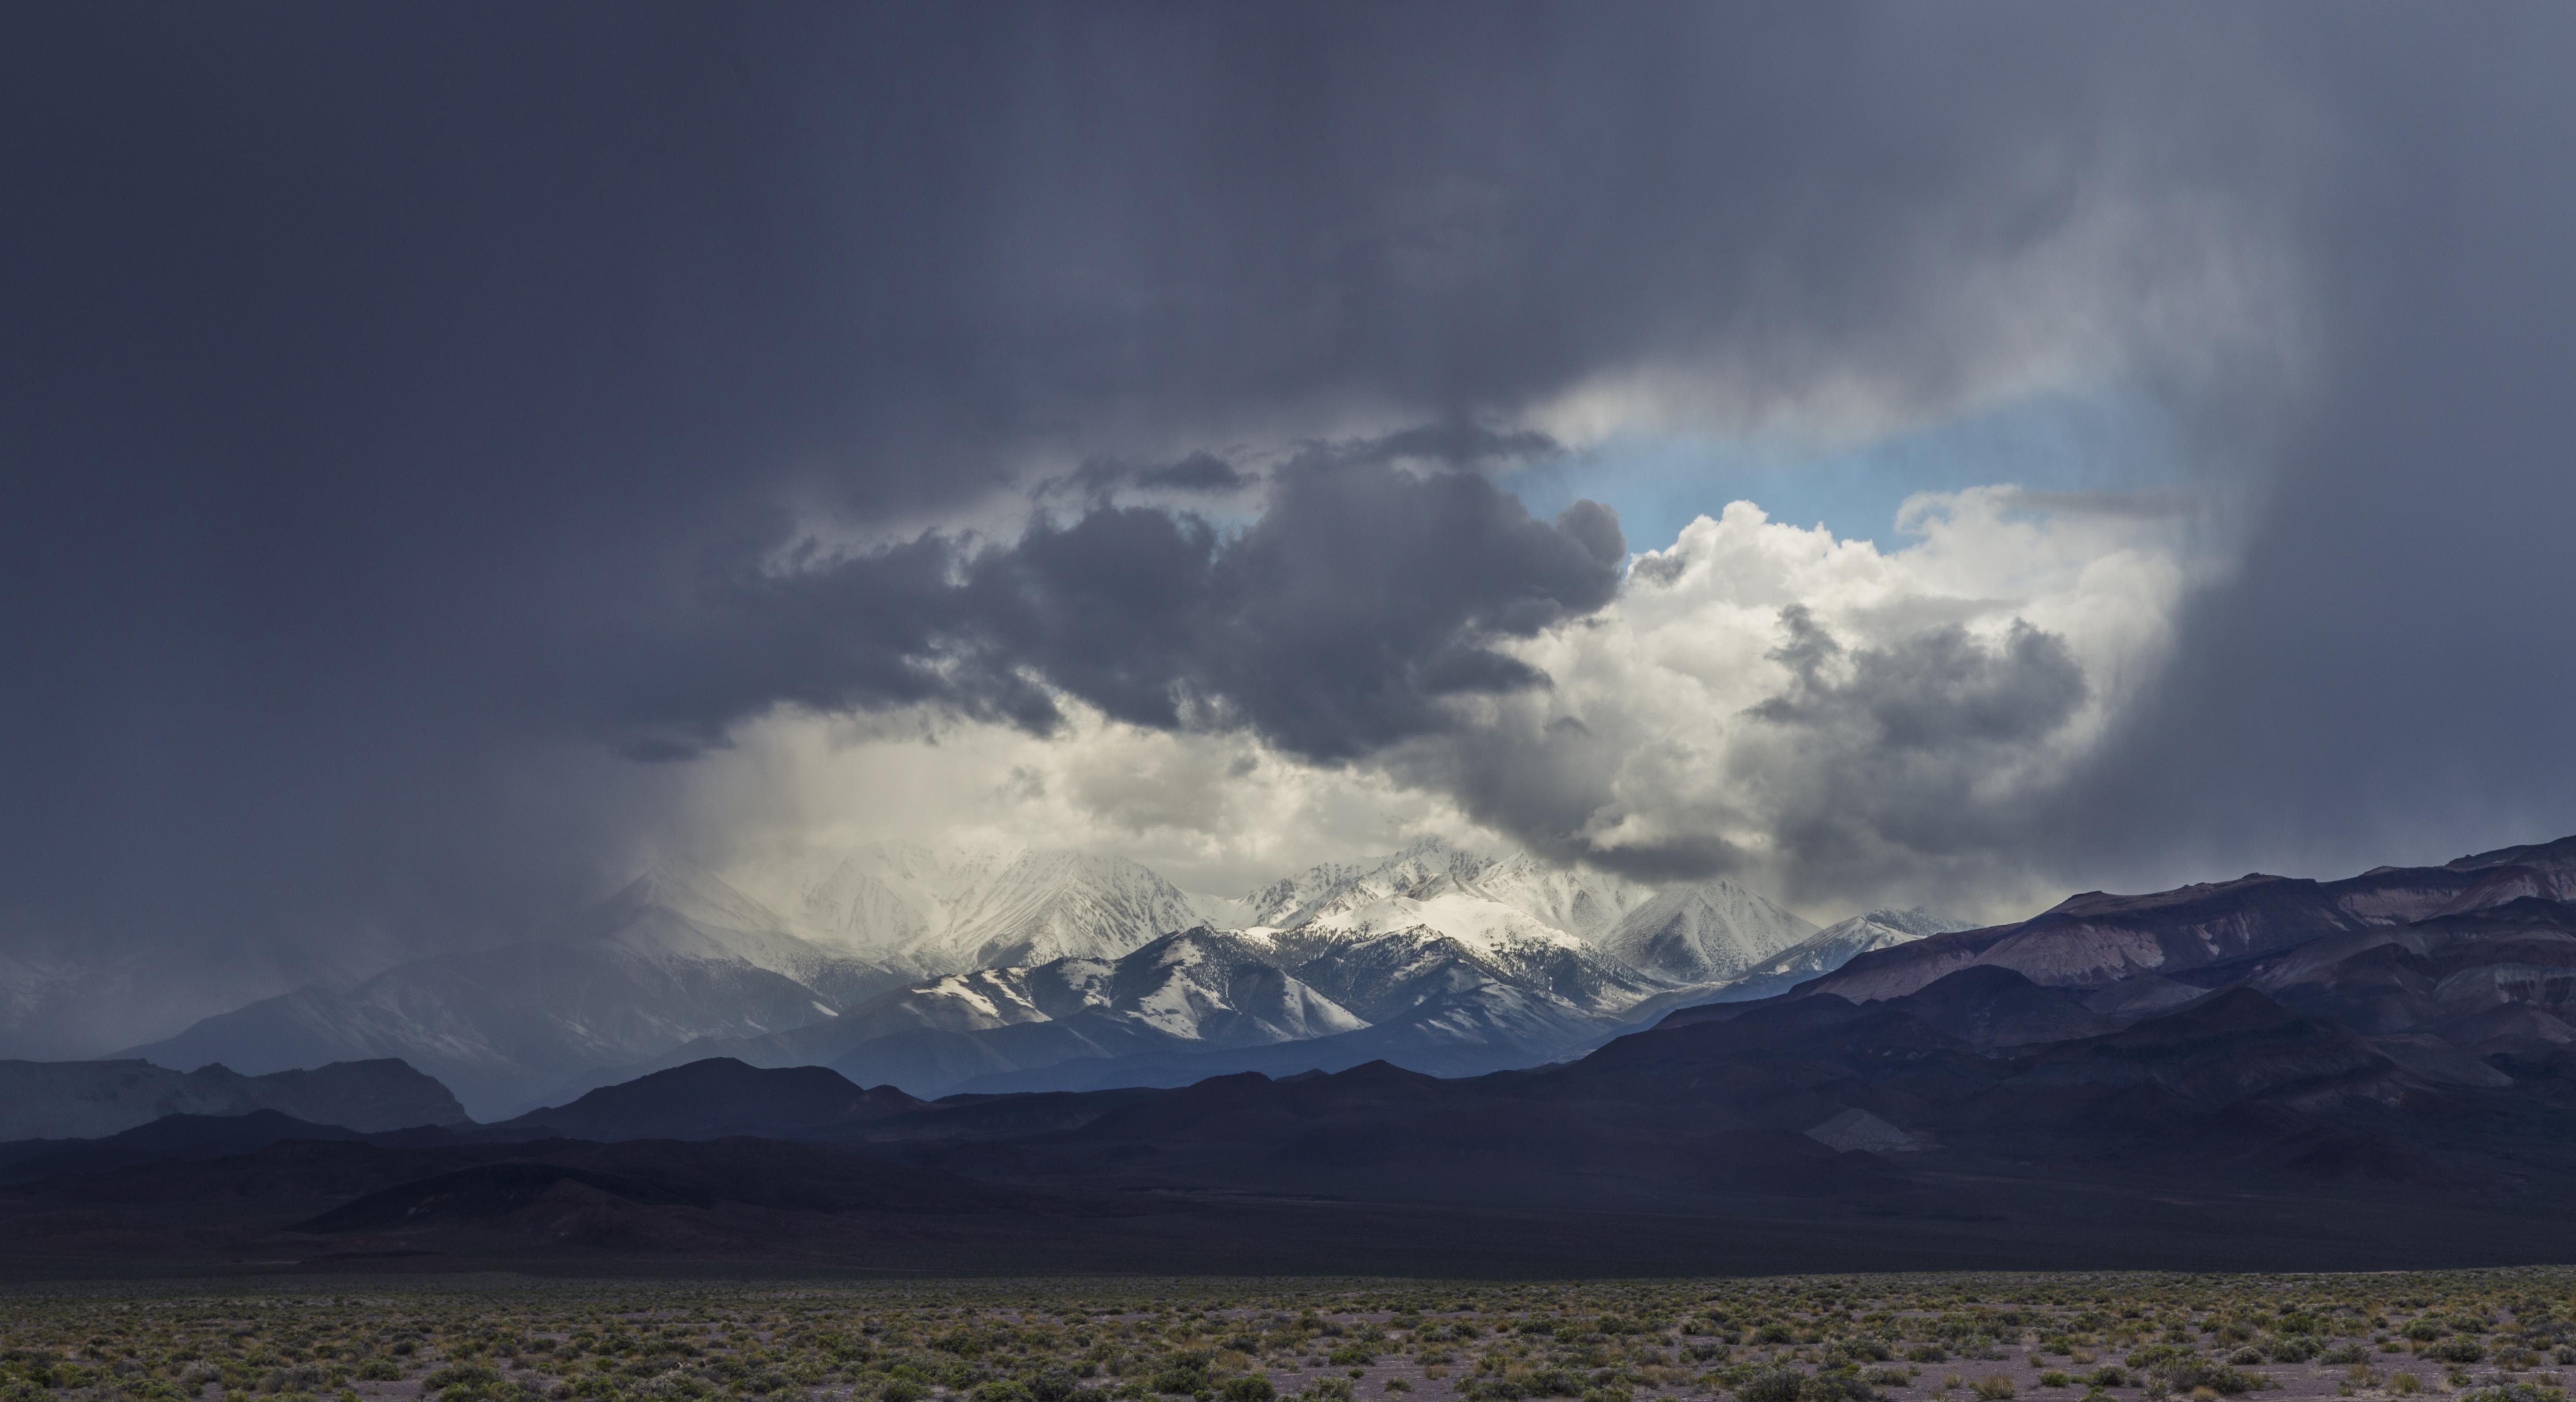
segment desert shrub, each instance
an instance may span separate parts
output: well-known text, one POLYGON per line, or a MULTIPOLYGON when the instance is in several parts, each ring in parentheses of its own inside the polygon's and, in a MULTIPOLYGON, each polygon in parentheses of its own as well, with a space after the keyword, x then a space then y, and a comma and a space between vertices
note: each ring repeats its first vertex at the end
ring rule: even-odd
POLYGON ((1905 1370, 1893 1368, 1881 1368, 1872 1370, 1865 1375, 1864 1381, 1874 1387, 1904 1388, 1911 1385, 1912 1378, 1905 1370))
POLYGON ((1276 1387, 1268 1377, 1260 1374, 1250 1374, 1226 1380, 1218 1390, 1218 1397, 1224 1402, 1274 1402, 1278 1395, 1276 1387))
POLYGON ((2566 1402, 2566 1395, 2563 1389, 2526 1383, 2515 1383, 2507 1385, 2474 1390, 2462 1393, 2458 1402, 2566 1402))
POLYGON ((2037 1385, 2044 1388, 2061 1388, 2071 1386, 2075 1379, 2063 1371, 2049 1369, 2041 1372, 2037 1380, 2037 1385))
POLYGON ((2265 1353, 2262 1349, 2251 1347, 2237 1349, 2227 1361, 2232 1365, 2243 1366, 2259 1365, 2267 1361, 2265 1353))
POLYGON ((1983 1402, 2002 1402, 2015 1396, 2017 1390, 2011 1376, 1998 1373, 1979 1380, 1972 1385, 1972 1391, 1983 1402))
POLYGON ((2275 1338, 2264 1349, 2265 1356, 2273 1363, 2303 1363, 2317 1357, 2321 1351, 2319 1345, 2310 1338, 2303 1336, 2275 1338))
POLYGON ((1582 1393, 1581 1402, 1631 1402, 1632 1395, 1631 1390, 1623 1386, 1612 1385, 1589 1388, 1582 1393))
POLYGON ((1334 1377, 1320 1377, 1310 1381, 1300 1395, 1312 1402, 1324 1402, 1327 1398, 1334 1402, 1350 1402, 1354 1394, 1351 1383, 1347 1379, 1334 1377))
POLYGON ((972 1402, 1034 1402, 1030 1390, 1019 1381, 1010 1379, 995 1379, 975 1385, 970 1394, 972 1402))
POLYGON ((2324 1351, 2317 1356, 2319 1361, 2331 1364, 2363 1364, 2368 1362, 2370 1354, 2360 1343, 2346 1343, 2324 1351))
POLYGON ((1950 1355, 1938 1344, 1925 1343, 1908 1349, 1905 1356, 1909 1362, 1928 1364, 1947 1362, 1950 1355))
POLYGON ((1083 1391, 1073 1371, 1059 1365, 1048 1367, 1021 1380, 1034 1402, 1070 1402, 1083 1391))
POLYGON ((2485 1356, 2485 1349, 2475 1338, 2464 1335, 2455 1335, 2433 1344, 2418 1354, 2445 1363, 2466 1364, 2481 1361, 2485 1356))
POLYGON ((2125 1370, 2119 1366, 2105 1365, 2092 1371, 2085 1380, 2094 1391, 2129 1386, 2129 1380, 2125 1370))
POLYGON ((2408 1324, 2402 1332, 2406 1338, 2420 1342, 2429 1342, 2441 1338, 2446 1331, 2442 1323, 2430 1318, 2418 1318, 2408 1324))
POLYGON ((2160 1364, 2149 1372, 2150 1384, 2159 1384, 2168 1392, 2192 1393, 2204 1389, 2214 1394, 2235 1395, 2258 1389, 2265 1385, 2264 1378, 2206 1359, 2189 1357, 2160 1364))
POLYGON ((930 1389, 923 1381, 912 1377, 895 1376, 889 1379, 878 1392, 879 1402, 922 1402, 930 1396, 930 1389))
POLYGON ((1368 1348, 1354 1344, 1333 1349, 1328 1356, 1328 1361, 1334 1366, 1366 1366, 1376 1362, 1376 1355, 1368 1348))
POLYGON ((360 1360, 353 1371, 352 1377, 362 1381, 399 1381, 402 1376, 402 1369, 392 1358, 381 1356, 372 1356, 360 1360))
POLYGON ((1738 1402, 1799 1402, 1804 1377, 1793 1369, 1767 1367, 1752 1370, 1734 1383, 1733 1390, 1738 1402))
POLYGON ((1839 1369, 1819 1372, 1803 1379, 1800 1385, 1800 1402, 1875 1402, 1876 1394, 1858 1376, 1855 1369, 1839 1369))
POLYGON ((504 1381, 498 1371, 477 1363, 446 1366, 430 1373, 422 1381, 423 1392, 440 1394, 447 1402, 466 1402, 470 1399, 494 1396, 504 1388, 504 1381))

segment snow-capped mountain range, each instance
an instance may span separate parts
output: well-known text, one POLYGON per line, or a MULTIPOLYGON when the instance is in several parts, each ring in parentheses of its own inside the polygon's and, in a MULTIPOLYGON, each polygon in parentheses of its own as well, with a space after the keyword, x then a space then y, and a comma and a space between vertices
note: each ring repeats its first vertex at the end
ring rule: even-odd
POLYGON ((1233 898, 1193 897, 1132 860, 1049 852, 971 853, 897 843, 720 874, 668 867, 649 870, 545 939, 404 963, 346 990, 310 988, 255 1002, 128 1053, 181 1070, 216 1061, 249 1074, 356 1059, 397 1056, 447 1082, 478 1117, 561 1101, 591 1086, 717 1054, 765 1065, 829 1064, 866 1084, 893 1083, 910 1092, 1186 1079, 1233 1069, 1348 1065, 1378 1057, 1446 1073, 1544 1062, 1662 1008, 1723 996, 1731 985, 1824 973, 1855 954, 1953 925, 1928 912, 1880 912, 1823 930, 1726 879, 1662 886, 1427 840, 1375 860, 1317 866, 1233 898))

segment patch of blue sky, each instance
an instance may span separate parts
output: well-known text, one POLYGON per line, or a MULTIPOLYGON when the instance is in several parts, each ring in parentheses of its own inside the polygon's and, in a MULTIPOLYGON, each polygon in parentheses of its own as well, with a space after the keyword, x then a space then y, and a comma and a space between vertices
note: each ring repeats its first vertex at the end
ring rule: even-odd
POLYGON ((1751 500, 1776 521, 1805 527, 1823 524, 1839 538, 1874 540, 1886 549, 1898 546, 1897 511, 1912 494, 2009 483, 2034 492, 2139 493, 2177 489, 2192 475, 2181 433, 2163 409, 2139 395, 2058 392, 2014 401, 1862 443, 1822 445, 1779 438, 1732 438, 1640 433, 1616 435, 1581 451, 1529 464, 1502 479, 1535 514, 1552 515, 1577 498, 1592 498, 1617 508, 1632 552, 1664 548, 1693 518, 1717 514, 1734 500, 1751 500))

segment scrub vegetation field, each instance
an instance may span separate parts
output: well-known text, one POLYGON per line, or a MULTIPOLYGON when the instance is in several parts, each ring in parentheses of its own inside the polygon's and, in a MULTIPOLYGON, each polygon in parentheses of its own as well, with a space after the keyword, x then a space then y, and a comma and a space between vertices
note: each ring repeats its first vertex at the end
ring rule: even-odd
POLYGON ((0 1402, 1016 1402, 1398 1402, 1731 1398, 1741 1402, 2159 1402, 2280 1391, 2288 1398, 2456 1394, 2462 1402, 2564 1402, 2562 1368, 2576 1368, 2576 1270, 2334 1276, 1898 1276, 1536 1285, 1309 1282, 960 1283, 871 1287, 543 1284, 330 1287, 337 1293, 0 1295, 0 1402))

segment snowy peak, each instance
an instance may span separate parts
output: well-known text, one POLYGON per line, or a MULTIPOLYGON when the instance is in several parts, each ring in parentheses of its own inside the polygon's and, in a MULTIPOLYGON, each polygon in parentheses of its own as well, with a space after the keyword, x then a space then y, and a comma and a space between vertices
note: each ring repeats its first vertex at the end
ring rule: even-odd
POLYGON ((1614 875, 1584 869, 1549 866, 1524 852, 1492 865, 1476 877, 1474 885, 1491 898, 1519 910, 1549 926, 1586 940, 1599 940, 1637 909, 1654 898, 1655 889, 1614 875))
POLYGON ((1582 940, 1490 897, 1474 886, 1443 874, 1391 893, 1379 894, 1370 883, 1358 883, 1323 904, 1293 928, 1305 933, 1331 933, 1353 938, 1364 938, 1395 931, 1426 928, 1485 954, 1522 944, 1581 947, 1582 940))
POLYGON ((1905 909, 1879 909, 1827 928, 1826 932, 1867 925, 1917 938, 1972 928, 1972 923, 1926 906, 1918 906, 1905 909))
POLYGON ((1430 836, 1373 862, 1322 864, 1252 892, 1243 899, 1253 926, 1285 928, 1301 925, 1329 905, 1349 907, 1404 892, 1442 876, 1468 883, 1494 864, 1491 859, 1456 847, 1444 839, 1430 836))
POLYGON ((787 924, 780 916, 710 872, 664 863, 648 868, 585 914, 578 927, 579 933, 593 937, 613 936, 653 911, 662 911, 705 929, 786 932, 787 924))
POLYGON ((1751 972, 1755 977, 1800 980, 1837 969, 1859 955, 1903 944, 1935 934, 1971 927, 1967 923, 1924 906, 1901 910, 1882 909, 1841 921, 1780 952, 1751 972))
POLYGON ((1331 1035, 1367 1027, 1365 1021, 1279 967, 1270 941, 1204 928, 1169 935, 1119 961, 1108 984, 1107 1011, 1136 1020, 1170 1037, 1227 1045, 1264 1045, 1331 1035))
POLYGON ((938 978, 883 997, 843 1019, 854 1024, 913 1026, 965 1033, 1084 1017, 1128 1024, 1175 1041, 1220 1046, 1271 1045, 1358 1030, 1369 1024, 1280 968, 1270 943, 1257 937, 1200 927, 1163 936, 1117 958, 1063 957, 1035 966, 990 969, 938 978))
POLYGON ((1367 932, 1422 922, 1476 944, 1499 936, 1561 942, 1596 938, 1653 895, 1652 889, 1601 873, 1550 866, 1524 853, 1498 859, 1461 849, 1443 839, 1427 838, 1372 862, 1320 865, 1252 893, 1239 903, 1256 927, 1345 929, 1367 932))
POLYGON ((817 943, 924 978, 991 968, 1030 966, 1068 957, 1116 958, 1165 933, 1202 923, 1202 915, 1188 896, 1146 867, 1122 858, 1042 851, 939 851, 911 843, 884 843, 836 853, 797 857, 751 876, 797 914, 797 930, 817 943))
POLYGON ((1200 923, 1188 896, 1143 865, 1121 858, 1033 852, 1022 854, 959 896, 945 924, 898 951, 902 960, 917 967, 977 968, 1039 964, 1065 958, 1119 958, 1161 935, 1200 923))
POLYGON ((788 978, 815 991, 817 1015, 828 1015, 862 987, 886 981, 877 969, 801 938, 772 910, 710 872, 667 864, 654 866, 587 911, 571 927, 572 938, 588 946, 655 964, 703 962, 744 965, 788 978))
POLYGON ((1814 934, 1818 927, 1732 882, 1722 878, 1670 888, 1633 908, 1600 942, 1604 952, 1645 973, 1680 984, 1717 982, 1741 977, 1763 962, 1814 934))
POLYGON ((853 861, 844 861, 805 893, 797 908, 802 925, 818 937, 849 948, 893 949, 916 942, 930 934, 934 907, 853 861))

